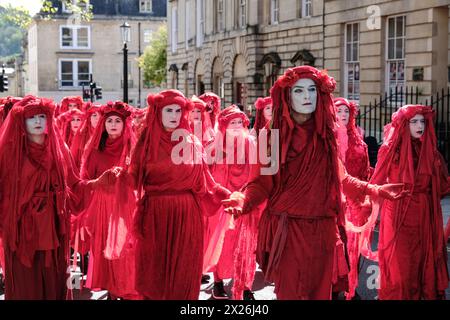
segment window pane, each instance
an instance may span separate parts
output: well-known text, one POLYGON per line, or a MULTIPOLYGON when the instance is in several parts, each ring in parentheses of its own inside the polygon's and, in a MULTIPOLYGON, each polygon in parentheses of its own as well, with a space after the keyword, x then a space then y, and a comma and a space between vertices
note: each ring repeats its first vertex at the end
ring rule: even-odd
POLYGON ((353 44, 352 47, 352 61, 357 61, 358 59, 358 55, 357 44, 353 44))
POLYGON ((395 57, 398 59, 402 59, 403 57, 403 39, 401 38, 399 39, 397 39, 396 42, 395 48, 396 53, 395 57))
POLYGON ((400 81, 404 81, 404 63, 405 62, 401 61, 399 62, 398 63, 397 72, 398 76, 398 80, 400 81))
POLYGON ((80 86, 89 84, 89 62, 87 61, 78 61, 78 85, 80 86))
POLYGON ((346 39, 347 43, 348 43, 352 41, 352 31, 351 24, 348 24, 346 28, 346 37, 347 37, 346 39))
POLYGON ((352 54, 351 48, 351 44, 347 44, 346 47, 346 61, 351 61, 351 52, 352 54))
POLYGON ((62 28, 62 46, 65 47, 72 47, 73 45, 73 30, 69 28, 62 28))
POLYGON ((72 61, 61 61, 61 86, 73 86, 73 76, 72 61))
POLYGON ((77 35, 78 47, 87 47, 89 46, 88 35, 88 28, 79 28, 77 31, 77 35))
POLYGON ((396 80, 397 76, 396 73, 396 64, 395 62, 391 62, 387 65, 389 66, 389 79, 391 82, 396 80))
POLYGON ((404 36, 404 28, 403 30, 404 24, 404 17, 397 17, 396 20, 396 33, 397 37, 401 37, 404 36))
POLYGON ((358 41, 358 24, 353 24, 353 39, 354 43, 356 41, 358 41))
POLYGON ((393 18, 389 18, 388 25, 388 36, 389 38, 393 38, 395 35, 395 19, 393 18))
POLYGON ((395 46, 394 48, 395 42, 395 40, 389 40, 388 43, 388 59, 393 59, 395 58, 394 54, 395 50, 394 52, 395 46))

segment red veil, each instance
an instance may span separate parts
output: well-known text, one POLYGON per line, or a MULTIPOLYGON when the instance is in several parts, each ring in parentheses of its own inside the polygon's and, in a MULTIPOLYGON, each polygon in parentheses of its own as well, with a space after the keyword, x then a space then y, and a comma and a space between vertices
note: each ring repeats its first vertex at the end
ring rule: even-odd
POLYGON ((70 147, 72 155, 76 164, 78 168, 81 168, 81 161, 84 150, 89 140, 95 131, 91 124, 91 120, 90 119, 92 115, 96 112, 101 112, 101 104, 96 104, 89 102, 84 105, 85 112, 84 110, 85 114, 84 120, 79 130, 74 137, 72 141, 72 145, 70 147))
MULTIPOLYGON (((34 243, 30 242, 22 243, 19 239, 19 225, 22 202, 30 199, 23 199, 23 195, 19 193, 19 184, 24 182, 19 180, 23 162, 26 155, 46 168, 48 173, 46 178, 50 179, 50 171, 56 170, 57 188, 54 192, 56 196, 56 211, 58 223, 58 234, 66 241, 61 245, 68 249, 69 241, 69 230, 70 226, 66 206, 66 201, 73 197, 68 185, 68 177, 78 177, 73 170, 73 164, 69 151, 62 141, 53 124, 54 104, 52 100, 31 96, 27 96, 13 106, 0 134, 0 179, 3 190, 0 200, 0 230, 2 231, 3 243, 11 252, 15 252, 24 265, 31 267, 33 263, 34 251, 34 243), (24 120, 37 114, 45 114, 47 118, 46 146, 44 154, 31 154, 24 120), (3 196, 6 191, 9 197, 3 196)), ((49 198, 54 196, 50 189, 47 193, 49 198)), ((67 264, 69 259, 67 254, 67 264)))
MULTIPOLYGON (((99 150, 101 140, 107 133, 105 127, 106 120, 109 116, 116 115, 122 118, 124 122, 124 126, 122 134, 118 143, 123 145, 118 166, 127 169, 130 162, 130 156, 136 141, 134 133, 131 126, 131 114, 130 107, 126 104, 117 100, 116 102, 109 102, 105 105, 101 107, 101 118, 83 154, 81 165, 81 177, 89 179, 98 178, 96 177, 89 177, 88 169, 93 152, 99 150)), ((108 237, 106 242, 105 257, 110 259, 114 259, 119 257, 124 246, 129 240, 130 230, 132 223, 132 212, 130 212, 130 206, 134 206, 135 199, 129 199, 129 193, 125 191, 124 186, 119 183, 115 184, 115 195, 112 200, 118 209, 114 211, 110 219, 110 225, 108 228, 108 237), (124 221, 126 230, 121 229, 121 221, 124 221)))
POLYGON ((221 110, 221 101, 220 97, 215 94, 211 92, 208 92, 203 94, 198 98, 200 99, 207 103, 207 107, 206 111, 210 116, 211 124, 214 129, 217 121, 217 118, 221 110), (211 114, 209 111, 212 110, 211 114))
MULTIPOLYGON (((201 113, 202 132, 200 138, 198 135, 197 137, 202 143, 204 145, 210 141, 214 136, 214 130, 212 122, 211 124, 211 119, 207 111, 207 103, 200 99, 194 95, 191 99, 192 104, 194 109, 199 109, 201 113)), ((196 135, 195 129, 195 125, 191 122, 191 131, 196 135)))
POLYGON ((68 111, 61 114, 58 118, 60 126, 60 131, 62 136, 64 140, 68 146, 70 148, 75 135, 71 129, 71 122, 74 116, 79 116, 83 122, 85 119, 85 114, 80 110, 75 108, 73 109, 68 111))
POLYGON ((255 103, 256 111, 256 117, 254 127, 257 137, 258 135, 260 130, 264 128, 267 124, 268 122, 265 118, 264 114, 264 110, 268 105, 272 105, 272 101, 271 97, 266 97, 264 98, 258 98, 255 103))
POLYGON ((367 145, 364 141, 362 136, 358 130, 356 123, 356 117, 359 111, 356 103, 347 100, 347 99, 339 97, 334 99, 335 108, 337 112, 338 107, 342 105, 346 106, 349 110, 349 120, 345 132, 346 136, 348 137, 346 142, 345 138, 338 134, 337 136, 340 147, 343 147, 345 152, 343 159, 348 174, 361 180, 367 181, 370 176, 370 167, 369 163, 367 145))
POLYGON ((62 99, 59 105, 59 108, 56 108, 55 112, 57 116, 68 111, 69 111, 69 106, 68 108, 69 103, 76 103, 77 105, 77 109, 84 111, 83 109, 84 105, 82 98, 79 96, 67 96, 62 99))

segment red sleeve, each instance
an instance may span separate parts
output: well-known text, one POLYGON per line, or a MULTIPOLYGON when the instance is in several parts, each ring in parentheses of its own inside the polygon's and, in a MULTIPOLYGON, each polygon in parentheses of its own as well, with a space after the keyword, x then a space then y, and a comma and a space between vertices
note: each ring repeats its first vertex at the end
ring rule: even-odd
POLYGON ((242 210, 244 214, 249 213, 264 201, 264 200, 268 199, 273 188, 273 175, 261 175, 260 171, 261 167, 258 163, 251 166, 249 182, 245 188, 244 194, 245 198, 244 204, 242 210))

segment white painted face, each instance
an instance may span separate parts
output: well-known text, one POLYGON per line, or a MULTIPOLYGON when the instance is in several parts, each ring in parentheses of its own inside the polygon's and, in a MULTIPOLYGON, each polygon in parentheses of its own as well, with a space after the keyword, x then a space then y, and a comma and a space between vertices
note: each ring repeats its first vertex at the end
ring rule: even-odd
POLYGON ((409 120, 409 125, 411 136, 414 138, 420 138, 423 136, 425 129, 425 119, 423 115, 422 114, 418 114, 409 120))
POLYGON ((272 120, 272 105, 268 105, 264 108, 263 112, 264 118, 265 116, 266 121, 268 121, 272 120))
POLYGON ((190 121, 193 122, 197 122, 201 121, 201 110, 196 108, 195 108, 190 112, 190 121))
POLYGON ((336 114, 339 125, 346 127, 349 121, 349 116, 350 116, 348 107, 344 105, 340 105, 337 109, 337 113, 336 114))
POLYGON ((33 116, 26 119, 25 120, 26 130, 28 134, 33 135, 40 135, 44 134, 47 126, 47 118, 45 114, 37 114, 33 116))
POLYGON ((292 107, 295 112, 303 114, 309 114, 314 112, 316 108, 317 100, 317 89, 315 84, 313 80, 306 78, 302 79, 299 79, 294 85, 291 90, 292 107))
POLYGON ((171 104, 173 105, 168 105, 163 108, 162 111, 162 121, 163 127, 167 130, 172 130, 176 129, 179 125, 181 119, 182 111, 180 106, 176 104, 171 104))
POLYGON ((91 124, 92 127, 95 128, 97 127, 100 117, 100 113, 98 112, 94 112, 91 116, 90 118, 91 124))
POLYGON ((71 122, 71 129, 75 134, 78 131, 81 126, 82 122, 82 119, 78 116, 73 116, 71 122))
POLYGON ((240 118, 236 118, 232 120, 231 120, 228 125, 227 128, 227 133, 231 134, 234 136, 238 136, 242 134, 244 127, 243 120, 240 118))

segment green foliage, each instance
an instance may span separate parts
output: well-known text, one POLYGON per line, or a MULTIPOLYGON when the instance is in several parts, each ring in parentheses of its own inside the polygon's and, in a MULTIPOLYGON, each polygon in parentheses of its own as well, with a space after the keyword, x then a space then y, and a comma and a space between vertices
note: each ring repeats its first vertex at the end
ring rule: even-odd
POLYGON ((10 5, 6 6, 0 6, 0 57, 8 57, 17 55, 21 53, 22 43, 24 37, 26 33, 26 29, 31 21, 31 17, 29 13, 26 9, 19 7, 17 8, 10 5))
POLYGON ((143 55, 139 59, 139 64, 143 71, 144 77, 144 82, 146 86, 159 85, 166 80, 167 46, 167 38, 168 38, 166 26, 161 26, 158 30, 153 36, 153 38, 150 43, 146 48, 143 55))
MULTIPOLYGON (((92 5, 87 5, 89 1, 87 0, 79 0, 75 3, 71 0, 61 0, 58 2, 65 3, 66 8, 71 11, 73 15, 80 17, 81 20, 87 21, 91 20, 93 16, 92 11, 92 5)), ((42 7, 40 12, 40 16, 44 19, 48 20, 52 19, 57 12, 58 8, 53 6, 52 1, 46 0, 41 0, 42 3, 42 7)))

